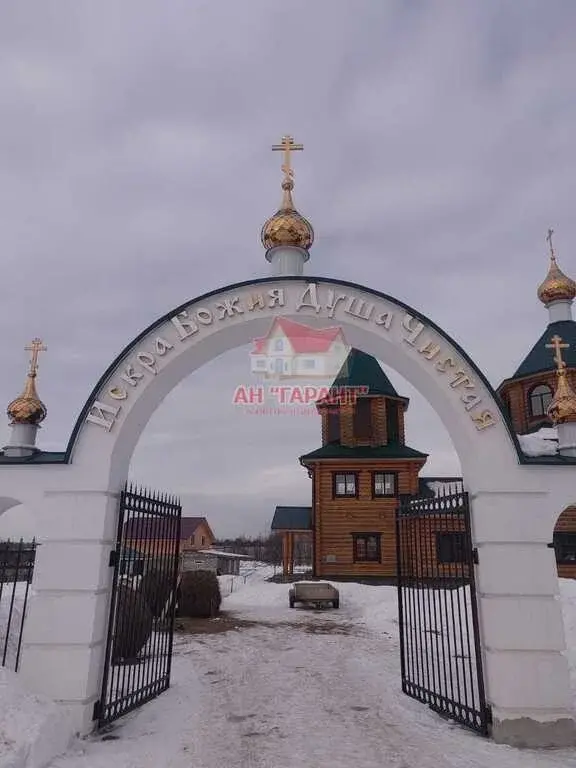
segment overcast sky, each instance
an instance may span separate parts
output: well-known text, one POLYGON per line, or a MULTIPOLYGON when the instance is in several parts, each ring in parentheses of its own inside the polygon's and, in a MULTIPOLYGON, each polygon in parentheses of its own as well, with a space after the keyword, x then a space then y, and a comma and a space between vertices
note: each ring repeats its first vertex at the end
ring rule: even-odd
MULTIPOLYGON (((42 356, 38 384, 49 413, 38 440, 45 450, 63 450, 80 409, 105 367, 137 333, 174 307, 220 285, 269 274, 259 236, 262 222, 278 208, 281 158, 269 148, 288 132, 306 147, 295 158, 297 207, 314 225, 316 236, 307 273, 348 279, 380 289, 419 309, 461 343, 495 386, 513 371, 544 328, 548 316, 534 294, 547 269, 545 233, 554 226, 560 266, 576 277, 576 4, 571 0, 445 0, 422 2, 399 0, 172 0, 160 3, 149 0, 40 0, 3 4, 0 23, 0 214, 2 371, 0 401, 7 404, 22 388, 28 359, 22 347, 39 334, 50 350, 42 356)), ((296 457, 320 445, 319 417, 251 417, 231 404, 234 387, 251 382, 247 347, 210 363, 179 386, 152 417, 133 458, 132 475, 137 481, 183 494, 186 514, 207 515, 217 536, 267 531, 275 504, 310 503, 309 481, 296 457)), ((460 468, 447 433, 426 402, 398 376, 391 375, 400 393, 412 397, 408 418, 408 444, 431 453, 425 474, 457 474, 460 468)), ((7 419, 0 430, 2 445, 8 438, 7 419)))

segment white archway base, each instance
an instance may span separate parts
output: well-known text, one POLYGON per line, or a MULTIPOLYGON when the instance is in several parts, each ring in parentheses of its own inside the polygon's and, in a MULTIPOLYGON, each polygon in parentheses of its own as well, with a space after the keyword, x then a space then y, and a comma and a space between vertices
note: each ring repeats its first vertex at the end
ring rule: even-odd
POLYGON ((185 377, 215 356, 266 334, 274 318, 285 317, 315 326, 340 325, 347 343, 386 362, 408 380, 436 409, 451 437, 460 458, 465 483, 471 495, 473 535, 479 556, 478 575, 479 606, 487 695, 493 717, 492 735, 496 741, 521 746, 564 746, 576 743, 563 625, 554 552, 549 547, 557 509, 573 500, 575 466, 522 466, 517 445, 482 374, 450 337, 409 307, 369 289, 326 279, 280 278, 227 287, 163 317, 134 341, 108 370, 85 407, 72 436, 65 465, 0 466, 5 493, 35 507, 40 542, 34 581, 35 591, 25 629, 22 674, 33 688, 73 707, 79 732, 91 730, 93 705, 99 697, 105 647, 111 580, 109 557, 116 534, 118 493, 126 480, 131 454, 145 425, 165 396, 185 377))

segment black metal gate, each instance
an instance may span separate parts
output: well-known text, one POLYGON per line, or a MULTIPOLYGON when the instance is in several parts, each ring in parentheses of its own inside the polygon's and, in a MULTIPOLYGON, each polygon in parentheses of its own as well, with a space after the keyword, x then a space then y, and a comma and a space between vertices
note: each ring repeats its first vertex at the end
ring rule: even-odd
POLYGON ((490 711, 486 704, 480 645, 474 571, 477 554, 472 546, 469 498, 467 492, 461 491, 424 498, 402 497, 396 514, 397 546, 397 566, 402 688, 404 693, 429 705, 433 710, 484 735, 488 734, 490 711))
POLYGON ((114 570, 107 643, 101 697, 94 707, 94 718, 100 728, 160 694, 169 687, 177 588, 181 519, 181 504, 176 497, 127 486, 121 494, 116 544, 110 558, 110 565, 114 570))

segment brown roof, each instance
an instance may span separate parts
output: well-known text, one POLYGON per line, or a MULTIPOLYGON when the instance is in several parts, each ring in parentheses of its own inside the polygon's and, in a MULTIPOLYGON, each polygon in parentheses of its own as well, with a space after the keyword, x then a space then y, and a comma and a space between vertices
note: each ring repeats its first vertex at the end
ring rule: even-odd
MULTIPOLYGON (((157 539, 172 538, 175 520, 174 518, 159 518, 134 518, 127 520, 124 526, 124 534, 125 538, 142 540, 143 539, 157 539)), ((205 517, 181 517, 181 539, 187 539, 193 536, 201 523, 204 522, 212 535, 212 533, 205 517)))

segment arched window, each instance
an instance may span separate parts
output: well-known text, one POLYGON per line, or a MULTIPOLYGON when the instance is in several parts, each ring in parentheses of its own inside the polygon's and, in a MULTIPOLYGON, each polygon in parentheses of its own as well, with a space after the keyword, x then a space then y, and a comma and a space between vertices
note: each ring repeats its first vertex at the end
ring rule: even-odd
POLYGON ((552 399, 552 389, 547 385, 541 384, 532 389, 529 394, 529 400, 530 414, 533 416, 546 416, 546 411, 552 399))

